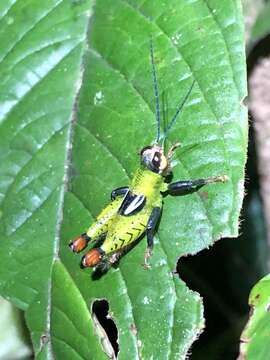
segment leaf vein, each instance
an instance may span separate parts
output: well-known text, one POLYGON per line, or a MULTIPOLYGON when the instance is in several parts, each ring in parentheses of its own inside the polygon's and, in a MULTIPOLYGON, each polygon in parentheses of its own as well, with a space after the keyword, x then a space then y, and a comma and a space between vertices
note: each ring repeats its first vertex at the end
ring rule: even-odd
POLYGON ((2 59, 0 59, 0 63, 2 63, 13 50, 27 35, 30 31, 31 31, 44 19, 56 8, 63 2, 63 0, 59 0, 58 3, 42 15, 31 27, 26 30, 26 32, 22 33, 20 37, 9 49, 4 55, 2 59))

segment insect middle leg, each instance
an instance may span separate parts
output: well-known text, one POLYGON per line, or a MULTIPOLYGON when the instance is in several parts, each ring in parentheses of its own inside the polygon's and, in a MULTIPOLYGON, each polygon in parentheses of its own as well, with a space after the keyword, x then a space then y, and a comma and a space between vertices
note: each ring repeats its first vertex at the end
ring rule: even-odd
POLYGON ((129 188, 127 187, 121 187, 114 189, 111 193, 111 200, 115 200, 117 198, 115 197, 122 196, 126 195, 126 194, 129 190, 129 188))
POLYGON ((228 176, 213 176, 215 177, 211 177, 204 179, 191 180, 183 181, 179 181, 172 183, 168 185, 168 193, 172 195, 182 195, 189 194, 193 192, 197 191, 202 187, 208 184, 213 183, 220 182, 224 182, 228 180, 228 176))
POLYGON ((153 244, 154 246, 154 234, 159 220, 161 215, 161 208, 159 207, 154 207, 149 218, 146 229, 147 244, 147 248, 145 254, 144 263, 144 267, 149 269, 150 265, 148 264, 148 260, 152 254, 153 244))

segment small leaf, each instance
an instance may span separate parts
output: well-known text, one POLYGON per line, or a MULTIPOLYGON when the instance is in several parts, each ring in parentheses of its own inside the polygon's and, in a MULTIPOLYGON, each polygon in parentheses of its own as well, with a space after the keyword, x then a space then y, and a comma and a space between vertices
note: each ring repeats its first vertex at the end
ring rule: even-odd
POLYGON ((263 360, 267 358, 270 350, 269 343, 269 339, 270 335, 269 331, 270 325, 270 275, 267 275, 254 286, 250 294, 249 301, 251 308, 250 318, 241 336, 240 354, 239 359, 258 360, 263 360))
POLYGON ((270 31, 269 19, 270 13, 270 3, 266 3, 262 8, 258 15, 256 20, 253 26, 252 25, 251 37, 253 41, 257 41, 267 35, 270 31))

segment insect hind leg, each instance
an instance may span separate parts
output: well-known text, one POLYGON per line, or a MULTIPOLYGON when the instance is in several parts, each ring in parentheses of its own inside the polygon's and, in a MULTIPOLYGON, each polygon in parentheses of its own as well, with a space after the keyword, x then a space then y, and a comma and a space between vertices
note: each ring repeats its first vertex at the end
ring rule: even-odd
POLYGON ((107 232, 108 228, 114 217, 121 203, 122 199, 120 198, 113 201, 104 209, 101 212, 97 218, 88 229, 85 233, 76 238, 69 243, 69 246, 73 252, 77 253, 83 251, 87 246, 89 242, 94 243, 98 242, 99 240, 103 240, 103 238, 107 232))
POLYGON ((76 253, 78 253, 82 251, 86 248, 88 244, 91 239, 86 233, 84 233, 82 234, 76 238, 74 240, 70 241, 69 246, 72 251, 76 253))

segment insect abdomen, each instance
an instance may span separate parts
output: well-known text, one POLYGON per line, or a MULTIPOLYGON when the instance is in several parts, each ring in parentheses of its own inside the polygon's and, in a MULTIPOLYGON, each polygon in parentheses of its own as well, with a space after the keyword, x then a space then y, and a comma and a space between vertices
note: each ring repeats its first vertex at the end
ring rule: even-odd
POLYGON ((109 254, 125 247, 131 244, 135 241, 145 232, 147 224, 148 217, 145 213, 143 215, 139 213, 139 214, 128 217, 123 217, 125 216, 118 215, 117 220, 115 224, 112 228, 113 229, 109 228, 109 230, 105 240, 101 248, 104 251, 109 254))

